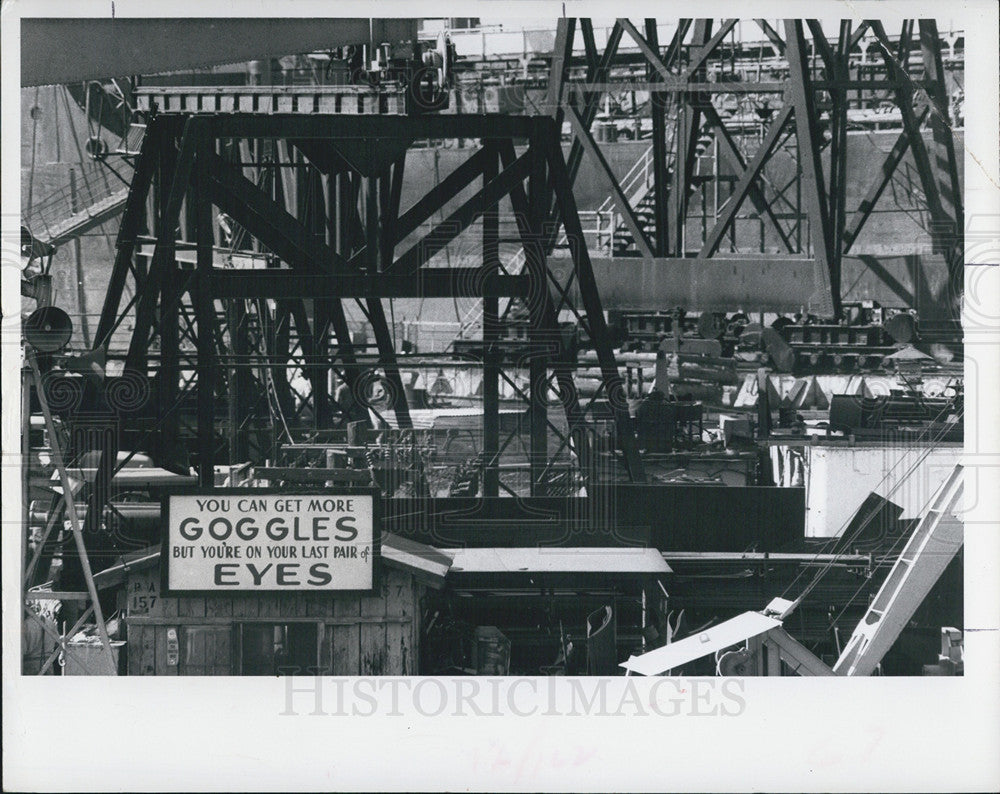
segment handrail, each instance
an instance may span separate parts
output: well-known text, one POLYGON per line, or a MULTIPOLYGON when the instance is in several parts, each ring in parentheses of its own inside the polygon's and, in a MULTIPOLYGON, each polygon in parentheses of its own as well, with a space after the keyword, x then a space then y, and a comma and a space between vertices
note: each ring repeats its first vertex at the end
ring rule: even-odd
MULTIPOLYGON (((620 181, 622 192, 629 196, 633 200, 632 192, 640 181, 647 187, 651 184, 653 156, 653 148, 652 143, 637 160, 626 174, 620 181)), ((599 207, 597 212, 601 213, 608 212, 614 204, 614 197, 609 195, 599 207)))
POLYGON ((82 181, 74 187, 69 185, 58 188, 38 202, 34 203, 24 217, 24 223, 32 234, 39 239, 50 237, 54 231, 60 231, 75 218, 90 218, 107 209, 108 204, 122 200, 128 195, 128 187, 108 181, 102 180, 96 187, 88 181, 82 181))
MULTIPOLYGON (((655 180, 653 147, 652 144, 621 181, 622 191, 628 198, 631 207, 636 207, 644 200, 655 180)), ((613 252, 618 236, 622 235, 631 240, 631 233, 625 226, 620 213, 616 210, 613 196, 608 196, 598 210, 599 216, 607 215, 610 221, 606 240, 599 224, 598 246, 606 246, 613 252)), ((666 165, 668 172, 673 165, 675 157, 674 144, 678 129, 677 122, 670 124, 665 148, 667 160, 666 165)))
MULTIPOLYGON (((585 238, 590 236, 599 248, 605 244, 605 239, 609 240, 612 247, 619 220, 618 213, 613 211, 613 199, 610 195, 595 211, 578 211, 585 238), (592 221, 592 226, 586 221, 592 221)), ((651 144, 636 161, 622 180, 623 192, 627 194, 634 192, 633 201, 637 195, 639 201, 652 184, 653 174, 653 148, 651 144)), ((482 313, 481 305, 475 304, 461 322, 458 338, 462 338, 465 332, 480 320, 482 313)), ((527 258, 523 246, 508 262, 505 269, 509 274, 520 274, 527 258)), ((556 246, 567 245, 568 239, 564 231, 557 239, 556 246)), ((668 153, 671 148, 668 142, 668 153)))

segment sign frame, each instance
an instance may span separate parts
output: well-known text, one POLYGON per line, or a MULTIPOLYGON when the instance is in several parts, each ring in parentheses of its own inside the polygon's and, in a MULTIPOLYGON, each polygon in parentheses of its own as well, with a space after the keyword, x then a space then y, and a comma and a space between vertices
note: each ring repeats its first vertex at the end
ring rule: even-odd
POLYGON ((160 596, 174 598, 244 596, 256 594, 273 595, 281 593, 294 596, 369 596, 380 592, 382 571, 381 565, 382 507, 380 489, 373 486, 355 486, 321 490, 304 487, 219 487, 177 486, 165 488, 161 491, 160 530, 160 596), (372 500, 372 538, 371 587, 366 589, 321 589, 259 588, 253 590, 220 588, 216 589, 172 589, 169 585, 169 574, 171 561, 169 553, 170 501, 171 496, 203 496, 210 497, 233 496, 293 496, 298 495, 334 497, 345 496, 370 496, 372 500))

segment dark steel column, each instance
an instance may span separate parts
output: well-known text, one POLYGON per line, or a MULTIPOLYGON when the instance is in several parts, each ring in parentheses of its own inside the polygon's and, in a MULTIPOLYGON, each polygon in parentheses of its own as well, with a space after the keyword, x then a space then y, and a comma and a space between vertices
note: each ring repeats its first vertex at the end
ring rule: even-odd
POLYGON ((799 160, 801 171, 801 188, 804 195, 810 226, 810 236, 814 255, 827 281, 826 292, 831 298, 830 310, 835 318, 841 313, 841 296, 830 282, 832 257, 829 221, 820 150, 821 136, 818 126, 818 113, 816 109, 809 64, 807 59, 802 22, 797 20, 785 20, 785 38, 790 77, 789 84, 790 99, 794 109, 799 160))
MULTIPOLYGON (((499 475, 498 462, 500 443, 499 401, 500 356, 497 344, 499 336, 499 300, 495 297, 483 297, 482 335, 484 348, 483 371, 483 425, 484 433, 483 448, 485 464, 483 479, 483 493, 486 498, 499 496, 499 475)), ((486 208, 483 217, 483 264, 486 275, 500 273, 499 249, 499 214, 497 206, 486 208)), ((498 152, 494 143, 483 139, 483 146, 487 153, 483 170, 483 187, 498 175, 498 152)))
MULTIPOLYGON (((590 258, 585 245, 571 246, 577 281, 589 328, 592 343, 598 356, 608 402, 615 419, 618 440, 630 478, 634 482, 644 481, 645 477, 637 441, 628 412, 623 382, 617 368, 590 258)), ((582 230, 576 205, 558 141, 558 133, 553 129, 547 151, 555 193, 568 238, 582 240, 582 230)))
MULTIPOLYGON (((159 151, 164 144, 162 130, 170 124, 161 120, 155 120, 149 125, 137 160, 116 241, 116 253, 107 294, 94 338, 94 349, 107 345, 116 321, 124 288, 135 247, 137 233, 144 219, 146 198, 159 162, 159 151)), ((171 138, 170 146, 174 145, 171 138)))
MULTIPOLYGON (((848 163, 847 130, 848 90, 839 83, 849 80, 850 43, 852 24, 850 20, 841 20, 837 51, 831 54, 833 68, 829 74, 829 79, 838 83, 837 87, 831 89, 832 106, 830 116, 832 138, 830 145, 830 180, 828 204, 831 217, 828 229, 830 240, 828 247, 831 256, 830 267, 831 290, 833 295, 840 295, 843 247, 843 234, 846 222, 845 214, 846 176, 848 163)), ((817 22, 814 39, 822 32, 817 22)))
MULTIPOLYGON (((706 99, 697 93, 686 92, 682 95, 683 125, 678 121, 676 153, 672 185, 669 198, 675 257, 685 257, 685 247, 688 189, 691 184, 698 135, 700 128, 701 116, 700 105, 706 99)), ((697 59, 711 37, 712 20, 700 19, 695 21, 692 45, 693 59, 697 59)), ((704 65, 695 68, 688 77, 689 81, 702 82, 705 78, 704 65)))
MULTIPOLYGON (((160 293, 164 272, 173 261, 174 239, 172 234, 166 239, 158 237, 154 250, 149 271, 136 304, 135 325, 126 360, 126 369, 145 373, 147 367, 148 347, 151 332, 155 326, 156 308, 160 293)), ((160 228, 176 229, 179 220, 181 207, 191 181, 196 151, 195 133, 199 123, 192 117, 187 117, 181 140, 167 205, 161 217, 160 228)), ((208 186, 202 185, 207 196, 208 186)))
POLYGON ((163 256, 167 268, 160 301, 159 324, 160 346, 160 366, 157 374, 158 386, 157 392, 162 444, 161 451, 165 456, 167 462, 180 462, 175 460, 179 435, 179 413, 176 409, 179 395, 180 372, 179 367, 179 313, 182 296, 180 286, 177 282, 176 255, 174 245, 175 227, 168 227, 164 222, 164 213, 171 193, 177 157, 173 137, 168 137, 159 149, 159 170, 155 194, 153 222, 158 245, 163 245, 163 256))
MULTIPOLYGON (((964 262, 963 240, 964 232, 964 211, 961 187, 959 181, 951 118, 940 49, 940 40, 935 19, 920 19, 919 28, 927 91, 932 103, 930 122, 933 135, 930 154, 930 161, 934 167, 934 177, 938 185, 938 193, 942 216, 941 226, 936 236, 939 248, 949 259, 949 265, 953 276, 961 273, 964 262)), ((952 284, 958 286, 953 278, 952 284)))
POLYGON ((193 179, 195 202, 195 227, 197 251, 196 279, 197 365, 197 388, 198 476, 201 487, 210 487, 214 485, 215 428, 214 421, 216 361, 213 328, 215 317, 212 279, 211 275, 214 239, 212 205, 206 183, 209 174, 204 166, 214 154, 214 140, 207 136, 204 125, 198 125, 196 136, 196 157, 201 167, 194 168, 193 179))
MULTIPOLYGON (((532 496, 545 495, 541 481, 547 465, 548 455, 547 400, 548 382, 547 376, 548 364, 547 346, 552 342, 552 335, 545 326, 544 298, 539 298, 542 304, 534 306, 530 324, 529 384, 530 472, 532 496)), ((546 179, 545 141, 535 128, 529 138, 528 228, 530 238, 525 249, 527 270, 543 295, 547 295, 548 287, 543 239, 543 227, 551 206, 546 179)))
MULTIPOLYGON (((903 127, 909 136, 911 149, 931 216, 931 234, 936 253, 944 253, 955 243, 954 191, 949 190, 952 206, 951 213, 945 208, 938 178, 939 169, 936 158, 932 159, 922 135, 913 104, 914 86, 909 76, 895 59, 882 23, 877 20, 869 20, 869 24, 882 46, 881 56, 891 80, 895 83, 896 104, 901 112, 903 127)), ((926 70, 930 62, 930 68, 925 77, 931 78, 936 66, 933 53, 937 45, 936 41, 925 43, 925 26, 921 22, 921 38, 926 70)), ((937 109, 936 102, 932 97, 931 117, 933 126, 937 109)), ((938 133, 934 134, 935 145, 938 141, 938 133)))
MULTIPOLYGON (((662 257, 667 256, 669 249, 669 219, 668 208, 669 190, 668 186, 669 174, 667 164, 668 155, 666 135, 666 107, 669 93, 652 92, 650 96, 650 105, 652 121, 653 153, 653 198, 654 218, 653 243, 655 256, 662 257)), ((647 19, 645 23, 646 38, 652 48, 659 52, 658 37, 655 19, 647 19)), ((647 79, 653 83, 661 78, 659 72, 652 63, 647 63, 647 79)), ((676 35, 679 39, 683 30, 679 28, 676 35)))

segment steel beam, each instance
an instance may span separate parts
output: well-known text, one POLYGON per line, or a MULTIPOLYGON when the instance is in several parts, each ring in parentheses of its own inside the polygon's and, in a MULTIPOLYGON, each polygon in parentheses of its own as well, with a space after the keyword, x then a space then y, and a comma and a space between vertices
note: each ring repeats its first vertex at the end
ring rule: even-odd
POLYGON ((654 254, 645 233, 619 183, 602 153, 590 134, 576 108, 571 105, 567 109, 567 115, 577 139, 581 141, 585 150, 597 165, 613 195, 615 205, 621 214, 642 256, 650 257, 654 254))
POLYGON ((388 189, 383 191, 384 202, 380 209, 382 232, 382 237, 380 241, 382 256, 381 266, 383 270, 392 263, 398 238, 396 223, 399 213, 406 156, 404 152, 392 166, 391 179, 388 189))
POLYGON ((932 104, 930 123, 932 131, 931 162, 935 180, 938 186, 937 192, 942 214, 943 226, 938 231, 937 236, 940 250, 952 259, 952 273, 960 272, 964 262, 962 246, 962 237, 964 230, 964 211, 951 123, 948 98, 945 88, 945 75, 942 63, 938 30, 935 19, 922 19, 918 21, 925 76, 926 90, 932 104))
MULTIPOLYGON (((840 296, 842 276, 843 233, 845 225, 845 204, 847 177, 847 120, 848 100, 847 91, 839 88, 830 91, 831 100, 830 121, 831 140, 829 148, 830 178, 827 205, 830 214, 829 227, 830 242, 828 246, 832 259, 830 263, 831 283, 835 292, 840 296)), ((813 30, 814 42, 821 38, 824 42, 829 61, 828 73, 835 78, 849 78, 849 71, 851 20, 842 20, 840 24, 837 53, 832 52, 817 21, 813 30)))
POLYGON ((347 169, 349 165, 343 158, 329 140, 317 139, 305 139, 299 138, 292 141, 295 147, 320 171, 328 176, 333 176, 347 169))
POLYGON ((93 349, 108 346, 114 329, 117 323, 121 300, 135 248, 136 238, 145 213, 147 196, 159 163, 160 152, 163 147, 164 123, 154 121, 148 125, 140 153, 136 161, 132 180, 116 239, 115 247, 116 253, 106 295, 94 340, 93 349))
POLYGON ((398 365, 393 336, 388 325, 380 297, 366 298, 369 319, 379 351, 380 362, 394 394, 392 405, 399 429, 412 428, 412 420, 409 412, 407 400, 398 365))
POLYGON ((318 418, 317 415, 322 399, 317 400, 317 395, 325 392, 325 384, 319 381, 325 380, 325 375, 321 369, 325 356, 318 350, 316 337, 310 324, 304 301, 301 297, 288 301, 291 317, 295 325, 299 346, 305 359, 308 363, 303 366, 303 376, 309 380, 314 414, 314 424, 318 418))
POLYGON ((527 138, 543 117, 494 114, 430 114, 406 117, 403 124, 400 116, 371 114, 350 115, 338 114, 234 114, 203 114, 210 124, 213 135, 218 138, 259 138, 288 139, 305 138, 371 140, 377 139, 466 138, 527 138))
POLYGON ((214 156, 214 140, 207 135, 207 131, 202 126, 196 138, 196 158, 198 167, 192 173, 197 199, 196 213, 197 271, 196 313, 197 329, 197 383, 198 477, 200 487, 214 487, 215 429, 214 415, 216 372, 216 346, 212 331, 215 321, 215 306, 211 281, 214 239, 212 205, 205 182, 209 179, 207 164, 214 156))
POLYGON ((807 648, 796 640, 781 627, 769 631, 765 636, 765 642, 768 647, 770 660, 772 652, 795 673, 799 675, 820 676, 834 676, 833 670, 807 648))
POLYGON ((145 374, 145 364, 151 331, 154 326, 155 307, 160 296, 160 286, 164 272, 173 265, 173 261, 168 262, 167 257, 173 255, 174 247, 173 231, 177 228, 181 207, 190 184, 196 157, 197 141, 201 133, 203 121, 190 116, 184 124, 169 196, 157 227, 171 230, 166 237, 160 237, 155 247, 149 270, 145 279, 136 305, 135 326, 126 359, 126 369, 145 374))
MULTIPOLYGON (((668 180, 669 180, 666 132, 666 103, 670 94, 654 91, 650 96, 650 105, 653 145, 653 213, 654 217, 653 240, 654 252, 656 256, 665 256, 669 249, 668 180)), ((646 37, 655 51, 659 50, 656 19, 647 19, 645 23, 646 37)), ((671 53, 678 53, 687 28, 687 24, 680 24, 671 43, 671 53)), ((657 71, 653 64, 647 62, 647 77, 651 83, 656 81, 657 71)))
MULTIPOLYGON (((726 160, 735 173, 742 173, 747 169, 747 164, 714 106, 707 104, 703 109, 707 125, 713 130, 719 143, 719 151, 726 160)), ((768 218, 787 252, 792 253, 794 249, 791 241, 781 225, 766 197, 764 190, 752 181, 749 191, 748 196, 757 212, 768 218)))
POLYGON ((292 269, 215 269, 211 272, 216 298, 312 298, 317 299, 340 298, 369 298, 379 296, 387 298, 445 298, 454 296, 473 297, 528 297, 532 292, 531 278, 528 274, 504 275, 489 272, 489 267, 422 268, 411 274, 381 274, 376 276, 362 273, 343 274, 305 273, 292 269))
MULTIPOLYGON (((668 81, 660 82, 655 79, 639 80, 630 79, 612 82, 568 83, 567 90, 577 94, 637 92, 649 92, 658 91, 668 94, 679 94, 690 93, 719 95, 734 94, 782 94, 788 92, 789 84, 788 80, 777 80, 754 82, 715 82, 685 81, 675 76, 668 81)), ((813 88, 817 90, 886 90, 895 88, 896 83, 888 80, 844 79, 827 79, 813 80, 813 88)), ((913 80, 914 86, 923 87, 929 81, 913 80)))
MULTIPOLYGON (((664 307, 681 306, 693 310, 729 312, 735 307, 741 307, 746 311, 771 311, 794 312, 805 306, 822 304, 823 295, 817 295, 815 283, 819 267, 814 259, 765 256, 759 258, 723 256, 709 258, 595 258, 591 262, 602 307, 606 310, 661 311, 664 307)), ((550 268, 558 274, 572 266, 568 258, 550 259, 550 268)), ((571 298, 579 300, 579 291, 573 288, 571 298)))
MULTIPOLYGON (((274 299, 274 308, 273 319, 269 322, 266 335, 268 340, 268 351, 273 362, 269 372, 283 422, 286 417, 295 415, 296 411, 295 400, 289 380, 287 363, 293 354, 291 343, 291 331, 292 317, 290 300, 286 298, 274 299)), ((260 301, 267 309, 267 301, 260 301)), ((293 441, 289 433, 288 440, 293 441)))
POLYGON ((899 38, 896 56, 904 70, 907 68, 911 49, 914 19, 904 19, 902 23, 901 32, 899 38))
MULTIPOLYGON (((617 82, 596 82, 592 84, 572 83, 568 87, 576 94, 596 92, 603 93, 619 93, 629 91, 658 91, 669 95, 694 93, 701 94, 779 94, 787 91, 787 81, 769 81, 740 83, 695 81, 688 81, 675 76, 663 81, 656 81, 655 76, 644 81, 628 80, 617 82)), ((872 81, 864 81, 864 88, 872 87, 872 81)))
POLYGON ((154 204, 154 228, 158 242, 162 241, 165 247, 163 254, 167 269, 161 292, 158 331, 160 338, 160 360, 157 374, 158 386, 157 390, 158 410, 162 422, 161 465, 175 464, 179 434, 179 417, 175 407, 179 397, 180 369, 179 343, 180 339, 179 314, 182 297, 182 290, 176 279, 175 251, 173 247, 175 227, 164 227, 161 222, 162 212, 167 205, 176 168, 177 152, 171 140, 170 145, 159 147, 159 165, 154 204))
POLYGON ((790 98, 794 111, 801 177, 801 184, 810 223, 811 242, 815 258, 823 266, 826 292, 830 299, 830 310, 824 313, 839 317, 841 310, 839 274, 830 271, 835 259, 830 248, 832 243, 821 159, 821 137, 818 127, 818 118, 806 50, 802 24, 800 20, 785 20, 786 50, 790 75, 790 98))
POLYGON ((627 18, 619 18, 616 23, 633 39, 648 63, 652 65, 660 75, 664 82, 668 83, 676 79, 676 75, 672 74, 662 61, 655 47, 650 44, 627 18))
POLYGON ((819 20, 809 19, 806 22, 812 34, 812 38, 814 49, 818 51, 825 67, 827 76, 831 78, 835 70, 835 57, 819 20))
MULTIPOLYGON (((586 128, 590 129, 597 112, 601 93, 599 89, 592 90, 588 87, 607 78, 610 67, 618 50, 623 33, 623 29, 620 23, 616 22, 609 33, 605 49, 598 64, 587 72, 586 88, 580 88, 575 84, 570 84, 571 89, 576 92, 583 91, 585 102, 585 106, 581 114, 586 128)), ((574 182, 582 161, 583 147, 581 143, 574 138, 567 159, 567 168, 572 182, 574 182)), ((588 24, 591 20, 585 20, 588 24)))
POLYGON ((851 36, 849 49, 851 49, 859 43, 869 28, 869 24, 868 21, 862 21, 861 23, 851 36))
POLYGON ((437 184, 432 187, 411 207, 395 221, 396 231, 396 242, 399 243, 416 230, 481 175, 486 161, 486 154, 483 148, 479 149, 437 184))
MULTIPOLYGON (((675 255, 681 256, 685 255, 685 244, 689 188, 696 156, 696 144, 700 126, 701 104, 695 93, 685 93, 676 136, 676 151, 672 184, 669 197, 670 215, 674 239, 672 248, 675 255)), ((699 19, 695 21, 692 45, 698 47, 694 54, 699 68, 685 72, 686 79, 703 78, 703 60, 698 60, 700 53, 710 39, 712 20, 699 19)))
MULTIPOLYGON (((547 467, 548 451, 548 362, 547 348, 553 341, 547 332, 555 326, 547 290, 541 290, 541 299, 528 301, 530 317, 529 336, 531 347, 529 362, 529 446, 530 492, 532 496, 544 495, 543 477, 547 467)), ((534 130, 529 139, 529 150, 522 158, 528 166, 528 188, 525 224, 520 222, 518 227, 528 232, 522 235, 522 242, 525 252, 525 271, 538 283, 547 284, 546 260, 543 227, 549 215, 551 200, 547 188, 547 168, 543 139, 538 130, 534 130)), ((515 213, 521 215, 515 203, 515 213)))
MULTIPOLYGON (((536 410, 536 399, 528 394, 530 423, 539 433, 543 424, 561 439, 555 454, 548 445, 530 455, 538 464, 532 475, 532 482, 541 484, 547 472, 551 470, 552 458, 562 452, 569 440, 549 421, 547 412, 548 370, 550 365, 554 372, 570 432, 581 425, 584 419, 570 365, 560 356, 561 338, 558 329, 559 309, 554 305, 550 287, 557 291, 563 290, 550 275, 546 242, 552 234, 533 225, 537 211, 520 184, 511 189, 510 200, 525 253, 525 269, 531 279, 531 292, 527 300, 531 323, 530 337, 532 342, 529 363, 529 383, 532 390, 538 382, 545 402, 536 410)), ((505 140, 500 147, 501 159, 506 168, 515 161, 515 151, 511 142, 505 140)), ((553 198, 546 189, 537 200, 551 207, 553 198)), ((582 327, 589 332, 589 324, 571 307, 582 327)), ((532 145, 539 149, 541 141, 535 140, 532 145)), ((541 165, 536 162, 533 167, 541 172, 541 165)), ((571 282, 575 274, 570 274, 566 282, 571 282)), ((551 177, 544 184, 550 186, 551 177)))
POLYGON ((592 19, 584 17, 579 20, 582 38, 584 43, 585 55, 588 71, 596 70, 599 60, 594 34, 592 19))
POLYGON ((792 113, 792 107, 788 104, 778 113, 753 158, 740 176, 729 197, 724 210, 709 233, 703 245, 699 257, 707 259, 715 254, 725 234, 734 220, 739 209, 765 164, 783 132, 792 113))
POLYGON ((310 232, 302 223, 243 176, 240 169, 227 163, 213 153, 207 169, 208 183, 205 187, 213 203, 236 220, 250 234, 258 239, 282 259, 292 265, 303 269, 324 270, 344 265, 332 249, 310 232))
MULTIPOLYGON (((910 145, 910 135, 904 130, 897 138, 878 169, 878 176, 869 188, 845 228, 842 240, 842 253, 847 254, 860 235, 863 227, 885 189, 889 184, 896 169, 904 157, 910 145)), ((930 109, 926 104, 917 116, 917 124, 922 124, 930 109)))
MULTIPOLYGON (((565 102, 569 96, 583 94, 583 105, 581 116, 585 128, 589 130, 598 111, 601 92, 597 90, 589 90, 589 86, 607 78, 623 34, 623 29, 619 21, 616 21, 608 35, 605 49, 599 61, 588 67, 585 86, 572 83, 568 84, 562 94, 562 101, 565 102)), ((574 135, 567 159, 567 166, 571 181, 574 183, 585 151, 582 142, 574 135)), ((544 244, 547 254, 553 250, 557 241, 557 229, 559 225, 558 208, 554 203, 549 212, 549 231, 544 244)), ((584 19, 580 24, 589 28, 592 36, 592 28, 590 19, 584 19)))
MULTIPOLYGON (((482 333, 484 348, 482 392, 483 396, 483 494, 486 498, 499 496, 500 483, 499 474, 500 440, 499 389, 501 358, 497 343, 500 335, 499 318, 499 302, 497 297, 483 294, 482 333)), ((501 270, 499 254, 499 212, 495 205, 483 214, 483 269, 487 278, 497 278, 501 270)), ((483 186, 487 185, 497 177, 499 152, 493 141, 486 141, 484 145, 485 158, 482 176, 483 186)))
MULTIPOLYGON (((686 82, 692 80, 718 45, 733 29, 739 20, 735 19, 728 19, 723 22, 719 30, 702 44, 695 52, 691 60, 686 67, 681 77, 686 82)), ((696 32, 695 37, 697 43, 698 35, 696 22, 696 32)), ((709 23, 706 29, 711 29, 709 23)))
MULTIPOLYGON (((329 178, 328 189, 331 198, 328 203, 329 211, 333 225, 331 240, 340 258, 345 258, 351 253, 351 228, 353 220, 353 212, 348 212, 348 206, 354 196, 349 176, 345 171, 329 178)), ((328 304, 330 321, 337 340, 337 357, 345 365, 343 375, 345 382, 353 389, 359 373, 357 369, 353 343, 341 299, 330 299, 328 304)))
POLYGON ((608 401, 615 419, 618 440, 630 478, 634 482, 645 481, 645 476, 637 442, 625 402, 623 382, 615 362, 599 290, 586 246, 582 244, 584 238, 570 181, 557 136, 553 134, 549 139, 548 163, 556 196, 568 239, 582 242, 570 248, 576 278, 589 326, 589 332, 599 360, 608 401))
POLYGON ((493 180, 479 191, 397 259, 388 272, 394 273, 414 273, 473 223, 489 207, 494 205, 510 193, 511 189, 528 175, 529 155, 525 153, 510 168, 506 168, 493 180))
MULTIPOLYGON (((330 427, 330 375, 331 369, 329 356, 330 322, 331 307, 329 300, 320 300, 312 299, 313 315, 313 348, 316 362, 311 368, 312 395, 314 412, 314 424, 317 429, 330 427)), ((330 179, 314 167, 306 168, 305 179, 307 188, 302 196, 300 217, 317 240, 326 240, 328 221, 332 214, 327 207, 327 194, 325 189, 330 179)))
MULTIPOLYGON (((230 408, 230 463, 242 462, 251 460, 249 439, 246 429, 246 423, 255 413, 253 398, 256 391, 250 371, 242 367, 232 368, 229 374, 229 384, 230 390, 228 397, 230 408)), ((234 355, 238 358, 250 355, 250 341, 247 326, 248 315, 244 302, 234 301, 228 306, 230 344, 234 355)))
MULTIPOLYGON (((379 248, 380 236, 380 210, 379 192, 382 180, 374 171, 370 171, 361 182, 364 200, 364 236, 365 242, 363 264, 364 269, 370 273, 374 273, 383 271, 379 248)), ((370 155, 373 148, 373 142, 369 142, 369 149, 370 155)))
MULTIPOLYGON (((892 48, 881 22, 877 20, 869 20, 869 25, 882 47, 881 55, 887 70, 893 80, 897 82, 896 103, 901 113, 903 126, 910 138, 910 147, 932 219, 931 233, 936 252, 941 253, 953 247, 956 239, 956 218, 954 214, 955 207, 953 203, 950 214, 944 206, 937 176, 938 169, 932 163, 922 136, 913 105, 913 91, 910 79, 893 55, 892 48)), ((929 54, 925 49, 925 69, 928 56, 933 63, 933 46, 929 54)), ((929 71, 933 72, 935 67, 932 63, 929 71)), ((935 115, 932 106, 931 118, 935 115)))
POLYGON ((785 51, 785 43, 778 32, 764 19, 755 19, 755 21, 765 35, 778 51, 778 55, 783 55, 785 51))
POLYGON ((557 21, 557 28, 548 80, 546 105, 542 110, 561 124, 563 112, 563 88, 568 76, 568 69, 572 58, 576 18, 568 17, 560 17, 557 21))

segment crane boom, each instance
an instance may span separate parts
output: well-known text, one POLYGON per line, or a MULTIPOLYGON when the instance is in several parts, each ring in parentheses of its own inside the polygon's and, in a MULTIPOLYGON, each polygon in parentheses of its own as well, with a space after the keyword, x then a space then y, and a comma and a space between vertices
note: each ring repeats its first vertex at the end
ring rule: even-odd
POLYGON ((963 523, 954 513, 959 509, 963 488, 962 467, 957 465, 936 493, 929 508, 922 516, 887 578, 832 669, 784 630, 781 622, 796 604, 777 597, 763 612, 746 612, 698 634, 630 659, 621 666, 631 673, 659 675, 706 655, 741 642, 753 641, 768 649, 769 658, 779 658, 800 675, 868 676, 873 672, 963 544, 963 523))
POLYGON ((963 522, 953 514, 959 505, 963 489, 962 466, 956 466, 936 494, 929 510, 924 514, 862 620, 858 625, 833 668, 837 675, 862 676, 871 675, 963 544, 963 522))

